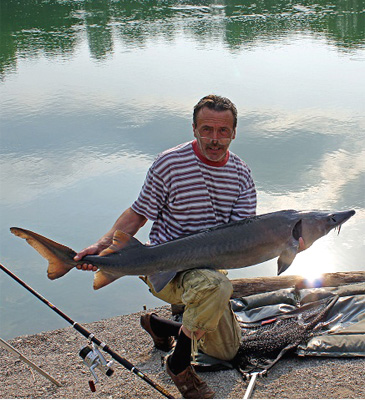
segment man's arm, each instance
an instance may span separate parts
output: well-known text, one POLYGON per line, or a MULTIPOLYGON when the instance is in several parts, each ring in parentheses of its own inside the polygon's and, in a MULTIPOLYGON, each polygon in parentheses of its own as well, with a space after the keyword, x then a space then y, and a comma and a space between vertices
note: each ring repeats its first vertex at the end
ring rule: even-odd
MULTIPOLYGON (((103 250, 111 245, 114 233, 117 229, 134 236, 138 231, 147 221, 146 217, 142 215, 135 212, 132 208, 129 208, 125 211, 124 211, 114 224, 112 228, 95 243, 79 252, 74 258, 75 261, 80 261, 84 256, 89 255, 99 254, 103 250)), ((78 270, 79 269, 96 271, 98 268, 90 264, 83 264, 77 265, 78 270)))

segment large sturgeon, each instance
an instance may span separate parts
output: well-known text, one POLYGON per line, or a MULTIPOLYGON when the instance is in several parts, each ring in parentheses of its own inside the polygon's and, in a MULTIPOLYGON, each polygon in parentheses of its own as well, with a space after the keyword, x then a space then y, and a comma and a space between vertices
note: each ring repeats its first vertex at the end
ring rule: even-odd
MULTIPOLYGON (((221 225, 158 245, 149 246, 143 244, 133 237, 121 231, 116 231, 113 240, 113 244, 98 255, 86 255, 81 262, 92 264, 99 268, 94 277, 94 289, 98 289, 125 275, 153 275, 157 273, 174 274, 181 271, 197 268, 230 269, 239 268, 255 265, 279 256, 278 263, 278 274, 284 272, 292 263, 298 251, 300 236, 304 239, 305 246, 309 247, 312 243, 336 227, 339 231, 342 224, 355 214, 353 210, 335 213, 319 211, 306 212, 291 210, 285 210, 247 218, 240 221, 221 225)), ((49 261, 48 274, 49 279, 55 279, 64 275, 80 262, 74 261, 75 251, 31 231, 20 228, 13 227, 10 232, 24 239, 49 261)), ((155 284, 156 292, 161 289, 155 284)))

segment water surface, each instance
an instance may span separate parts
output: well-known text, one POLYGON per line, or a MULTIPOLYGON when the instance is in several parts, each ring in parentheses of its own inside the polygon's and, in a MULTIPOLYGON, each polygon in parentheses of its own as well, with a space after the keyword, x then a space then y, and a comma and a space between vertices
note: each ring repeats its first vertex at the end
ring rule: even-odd
MULTIPOLYGON (((288 208, 305 209, 356 209, 356 215, 342 228, 341 235, 330 234, 299 255, 287 274, 303 273, 309 276, 323 272, 364 270, 365 185, 364 90, 364 1, 266 1, 254 2, 232 1, 30 1, 24 2, 3 0, 1 4, 0 59, 1 158, 0 181, 0 246, 1 262, 75 320, 85 322, 136 311, 161 304, 136 277, 125 277, 98 291, 92 291, 92 274, 73 271, 60 280, 50 281, 46 278, 46 261, 24 242, 9 233, 9 226, 18 226, 33 230, 78 250, 92 243, 108 230, 115 220, 136 198, 148 168, 159 152, 192 138, 191 117, 193 105, 204 95, 214 92, 231 98, 239 110, 238 132, 231 149, 250 165, 258 190, 258 213, 288 208)), ((62 327, 68 324, 1 272, 0 336, 5 338, 62 327)), ((259 265, 229 272, 231 278, 276 275, 276 260, 259 265)), ((149 224, 136 235, 142 242, 148 239, 149 224)))

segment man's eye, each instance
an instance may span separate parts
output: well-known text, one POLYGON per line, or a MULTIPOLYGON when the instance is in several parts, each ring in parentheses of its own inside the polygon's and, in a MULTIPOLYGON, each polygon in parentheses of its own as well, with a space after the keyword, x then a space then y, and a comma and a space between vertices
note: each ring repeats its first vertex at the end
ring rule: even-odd
POLYGON ((206 133, 210 133, 211 131, 212 130, 208 127, 203 127, 202 130, 202 132, 206 133))
POLYGON ((221 128, 221 134, 225 135, 229 135, 230 134, 230 130, 227 128, 221 128))

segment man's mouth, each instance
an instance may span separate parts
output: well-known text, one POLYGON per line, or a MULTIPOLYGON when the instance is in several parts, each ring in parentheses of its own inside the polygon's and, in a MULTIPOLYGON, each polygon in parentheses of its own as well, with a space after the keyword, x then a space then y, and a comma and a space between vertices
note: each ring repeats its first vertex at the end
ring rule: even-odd
POLYGON ((222 150, 222 147, 218 146, 217 147, 207 146, 207 150, 216 151, 214 152, 222 150))

